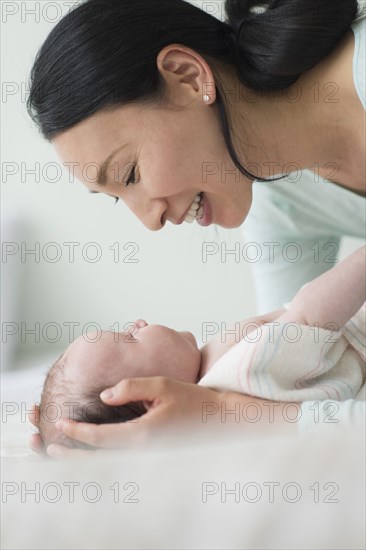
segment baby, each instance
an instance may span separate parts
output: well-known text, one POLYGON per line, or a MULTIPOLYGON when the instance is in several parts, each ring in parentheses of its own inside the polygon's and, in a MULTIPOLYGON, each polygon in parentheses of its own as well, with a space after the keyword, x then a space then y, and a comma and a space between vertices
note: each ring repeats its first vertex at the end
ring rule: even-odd
POLYGON ((50 369, 46 377, 41 398, 39 431, 46 446, 52 443, 60 443, 70 446, 86 447, 82 443, 74 441, 60 433, 55 427, 55 423, 61 416, 81 421, 100 424, 133 420, 145 413, 149 405, 142 402, 131 403, 118 407, 106 406, 99 396, 104 389, 114 385, 124 378, 137 377, 164 376, 195 384, 201 377, 202 357, 193 334, 186 332, 178 332, 162 325, 148 325, 144 320, 138 320, 126 331, 118 333, 103 331, 99 333, 89 333, 87 339, 82 335, 72 343, 50 369))
POLYGON ((189 332, 178 332, 162 325, 149 325, 143 319, 132 323, 128 330, 118 333, 104 331, 76 339, 53 365, 47 374, 41 398, 39 430, 44 444, 59 443, 72 447, 90 448, 85 444, 71 439, 55 428, 55 422, 62 417, 96 424, 132 421, 145 413, 149 406, 148 402, 136 402, 121 406, 107 406, 100 398, 100 393, 106 388, 111 387, 124 378, 163 376, 190 383, 196 383, 225 391, 236 391, 270 399, 299 401, 334 396, 342 400, 354 396, 364 381, 365 347, 365 329, 362 318, 366 296, 366 274, 365 246, 332 269, 303 287, 286 308, 240 322, 242 340, 230 332, 224 343, 220 336, 199 350, 194 336, 189 332), (278 334, 283 346, 283 327, 297 322, 304 330, 302 342, 286 346, 281 355, 279 342, 271 341, 279 359, 274 353, 268 354, 268 336, 265 345, 270 367, 264 375, 264 354, 259 352, 263 338, 250 339, 251 335, 271 324, 282 330, 278 334), (325 348, 322 341, 318 342, 320 357, 309 339, 315 340, 312 327, 316 327, 327 336, 336 334, 335 340, 325 348), (350 320, 359 332, 354 338, 347 328, 350 320), (338 387, 346 387, 348 392, 339 398, 338 387), (250 346, 251 359, 245 358, 250 346), (257 363, 253 358, 257 350, 257 363), (353 317, 361 312, 361 318, 353 317), (307 347, 300 348, 305 341, 307 347), (331 394, 332 383, 335 389, 331 394))

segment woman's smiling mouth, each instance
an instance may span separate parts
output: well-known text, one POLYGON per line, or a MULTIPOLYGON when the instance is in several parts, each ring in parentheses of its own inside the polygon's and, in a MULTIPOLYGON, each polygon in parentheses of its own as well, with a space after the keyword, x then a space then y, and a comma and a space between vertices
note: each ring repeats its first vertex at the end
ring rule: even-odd
POLYGON ((210 206, 204 193, 202 192, 198 192, 195 197, 194 200, 184 215, 180 218, 178 222, 173 221, 176 225, 180 225, 184 222, 191 223, 195 220, 202 226, 209 226, 212 222, 212 211, 210 206))
POLYGON ((203 193, 201 192, 195 196, 194 200, 185 216, 184 215, 183 221, 185 221, 188 223, 192 223, 195 219, 199 219, 203 214, 202 199, 203 193))

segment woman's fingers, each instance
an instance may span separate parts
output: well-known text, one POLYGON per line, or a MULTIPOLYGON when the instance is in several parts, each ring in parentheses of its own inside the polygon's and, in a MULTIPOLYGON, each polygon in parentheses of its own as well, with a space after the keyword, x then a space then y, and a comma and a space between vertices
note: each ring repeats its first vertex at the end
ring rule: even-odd
POLYGON ((44 453, 45 451, 42 439, 40 435, 41 434, 32 434, 29 440, 29 444, 32 450, 37 453, 40 454, 44 453))
MULTIPOLYGON (((30 448, 35 452, 39 454, 45 453, 45 450, 42 439, 39 433, 35 433, 30 436, 29 441, 30 448)), ((39 427, 40 417, 40 410, 39 405, 33 404, 30 411, 29 415, 29 419, 32 424, 37 428, 39 427)))
POLYGON ((138 401, 146 401, 152 404, 157 397, 161 398, 168 391, 171 382, 169 378, 161 377, 144 377, 142 378, 126 378, 113 387, 103 391, 100 397, 107 404, 116 406, 138 401))
POLYGON ((30 411, 29 416, 28 414, 30 422, 36 427, 38 427, 40 420, 40 409, 38 405, 34 404, 33 404, 30 411))
MULTIPOLYGON (((168 397, 164 398, 169 390, 172 380, 160 377, 125 379, 114 387, 115 393, 112 399, 104 400, 111 405, 119 405, 135 401, 145 401, 150 403, 149 411, 136 419, 126 422, 99 425, 85 422, 77 422, 64 419, 56 423, 56 428, 60 429, 67 436, 96 448, 113 449, 142 445, 146 442, 147 436, 153 436, 155 427, 161 426, 161 417, 164 413, 166 408, 163 403, 165 400, 169 401, 168 397), (159 397, 159 407, 154 408, 154 402, 159 397)), ((60 452, 59 445, 58 448, 52 447, 54 452, 60 452)), ((68 449, 61 452, 69 454, 68 449)))
POLYGON ((203 404, 208 403, 221 403, 219 393, 209 389, 163 377, 128 378, 124 380, 112 388, 114 392, 111 398, 103 398, 107 404, 117 406, 132 402, 142 401, 149 405, 148 411, 136 419, 126 422, 107 424, 95 424, 63 420, 56 423, 56 427, 61 429, 66 436, 87 444, 92 447, 106 449, 128 448, 145 446, 147 443, 158 442, 162 437, 164 441, 179 434, 181 438, 181 428, 186 428, 194 423, 197 428, 202 422, 202 410, 203 404))
POLYGON ((99 425, 95 424, 80 422, 72 422, 64 420, 57 422, 57 427, 62 429, 63 433, 69 437, 77 440, 97 448, 115 449, 137 445, 143 442, 146 432, 142 418, 149 413, 132 421, 110 424, 103 424, 99 425))

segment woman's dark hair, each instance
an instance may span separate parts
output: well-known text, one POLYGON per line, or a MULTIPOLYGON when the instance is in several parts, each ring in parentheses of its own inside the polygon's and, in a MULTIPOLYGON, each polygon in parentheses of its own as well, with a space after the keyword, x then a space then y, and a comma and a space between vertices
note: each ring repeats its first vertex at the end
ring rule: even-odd
POLYGON ((222 21, 184 0, 87 0, 65 15, 51 32, 38 53, 31 72, 27 105, 28 113, 40 128, 43 136, 48 141, 95 113, 131 103, 163 103, 165 92, 164 80, 159 73, 156 62, 157 56, 166 45, 177 43, 189 47, 204 57, 210 65, 215 77, 217 101, 223 133, 229 154, 239 171, 247 177, 260 181, 275 181, 284 177, 269 180, 250 173, 242 165, 232 143, 232 132, 223 83, 215 65, 222 63, 236 67, 238 79, 251 90, 257 92, 286 89, 297 81, 301 74, 314 66, 332 50, 350 28, 353 20, 361 13, 356 0, 225 0, 226 20, 222 21))

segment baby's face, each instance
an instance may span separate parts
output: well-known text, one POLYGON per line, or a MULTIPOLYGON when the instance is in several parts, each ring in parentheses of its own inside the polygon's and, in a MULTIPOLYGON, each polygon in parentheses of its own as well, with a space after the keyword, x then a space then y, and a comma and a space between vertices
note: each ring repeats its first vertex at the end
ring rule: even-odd
POLYGON ((148 325, 145 321, 139 320, 132 325, 129 331, 117 333, 106 331, 99 333, 88 333, 88 337, 80 336, 67 349, 65 353, 68 373, 74 382, 84 388, 97 384, 106 388, 114 385, 125 378, 133 377, 164 376, 191 383, 196 383, 201 365, 201 355, 194 337, 190 332, 178 332, 162 325, 148 325))

